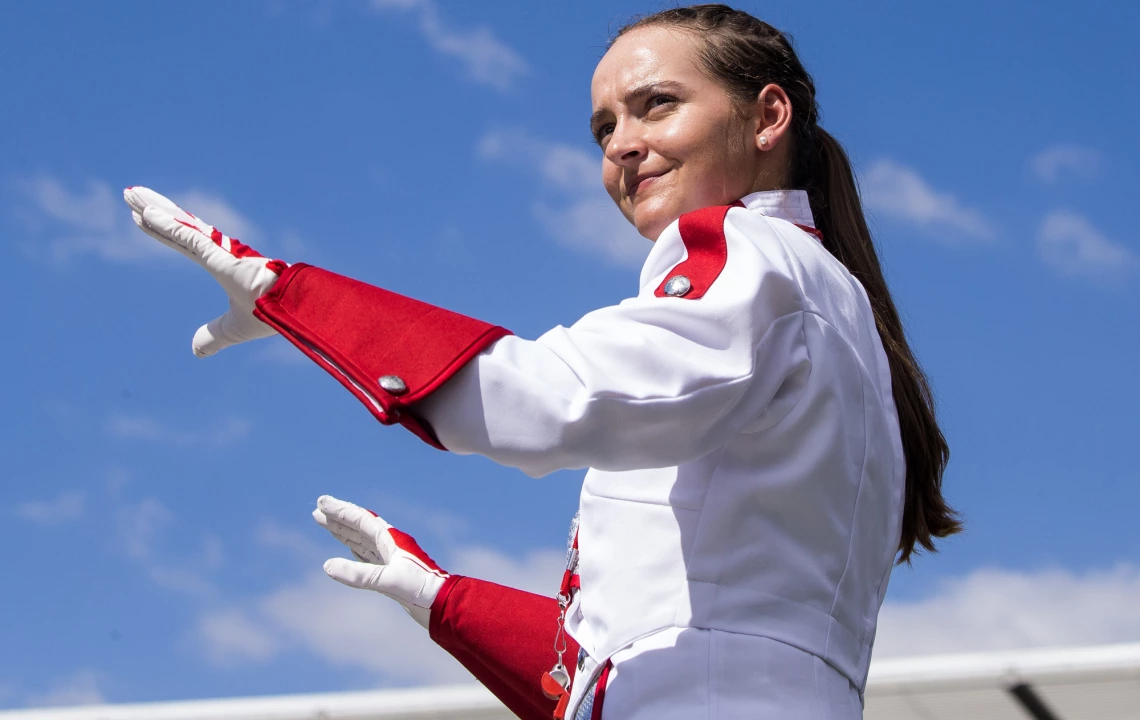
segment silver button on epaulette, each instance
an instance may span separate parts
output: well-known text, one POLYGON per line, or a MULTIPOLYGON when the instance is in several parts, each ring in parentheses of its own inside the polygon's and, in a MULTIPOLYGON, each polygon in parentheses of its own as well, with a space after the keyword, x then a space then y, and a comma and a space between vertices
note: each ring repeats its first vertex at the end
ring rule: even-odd
POLYGON ((678 275, 670 279, 665 285, 664 290, 666 295, 674 297, 679 297, 683 296, 689 292, 691 288, 691 282, 686 276, 678 275))
POLYGON ((399 376, 393 375, 386 375, 378 378, 378 383, 381 388, 390 394, 398 396, 407 392, 407 387, 405 383, 399 376))

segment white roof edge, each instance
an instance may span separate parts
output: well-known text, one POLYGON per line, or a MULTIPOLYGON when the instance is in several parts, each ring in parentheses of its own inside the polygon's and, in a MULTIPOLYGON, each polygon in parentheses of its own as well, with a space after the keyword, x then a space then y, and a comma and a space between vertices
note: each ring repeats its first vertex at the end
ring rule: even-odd
POLYGON ((401 689, 225 698, 122 704, 112 704, 4 711, 0 710, 2 720, 95 720, 103 718, 150 720, 167 720, 227 718, 255 718, 262 720, 327 717, 402 717, 410 713, 452 710, 458 712, 499 708, 502 704, 480 684, 433 686, 401 689))
MULTIPOLYGON (((364 691, 101 705, 81 707, 0 710, 0 720, 222 720, 301 720, 318 717, 336 718, 435 717, 438 712, 491 711, 502 706, 483 686, 471 684, 364 691)), ((1004 685, 1053 679, 1075 679, 1083 675, 1118 675, 1140 677, 1140 643, 1083 647, 1069 647, 883 659, 872 663, 867 688, 869 694, 930 684, 1004 685)))
POLYGON ((1007 684, 1047 679, 1051 676, 1125 673, 1140 674, 1140 642, 1086 647, 1057 647, 1020 650, 885 659, 872 662, 868 678, 868 692, 889 686, 962 681, 999 681, 1007 684))

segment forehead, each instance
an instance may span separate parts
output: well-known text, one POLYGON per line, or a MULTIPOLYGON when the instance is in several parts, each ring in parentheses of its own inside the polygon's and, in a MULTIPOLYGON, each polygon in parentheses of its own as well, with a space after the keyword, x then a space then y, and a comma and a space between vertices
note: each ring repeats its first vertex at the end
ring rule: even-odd
POLYGON ((694 84, 709 81, 698 65, 695 40, 688 32, 675 28, 651 26, 634 30, 618 38, 599 63, 592 78, 591 89, 592 104, 595 110, 620 102, 624 95, 647 84, 666 81, 694 84))

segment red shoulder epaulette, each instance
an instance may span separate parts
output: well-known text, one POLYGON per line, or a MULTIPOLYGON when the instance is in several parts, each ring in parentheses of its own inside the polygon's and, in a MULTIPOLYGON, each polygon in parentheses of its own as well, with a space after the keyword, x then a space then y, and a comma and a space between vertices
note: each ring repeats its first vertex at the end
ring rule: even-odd
POLYGON ((725 216, 732 207, 745 207, 739 201, 730 205, 709 207, 683 214, 679 220, 679 231, 687 252, 687 258, 671 270, 655 291, 656 297, 676 297, 693 300, 703 296, 723 271, 727 260, 727 243, 724 231, 725 216))

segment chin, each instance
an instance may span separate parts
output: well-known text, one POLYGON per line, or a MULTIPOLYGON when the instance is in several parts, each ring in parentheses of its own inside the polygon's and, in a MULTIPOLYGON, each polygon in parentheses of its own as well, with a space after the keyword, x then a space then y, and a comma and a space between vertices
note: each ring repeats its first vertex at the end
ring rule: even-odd
POLYGON ((663 207, 658 203, 647 203, 645 207, 634 209, 631 221, 641 235, 652 241, 656 241, 665 228, 679 217, 681 213, 672 211, 672 208, 663 207))

